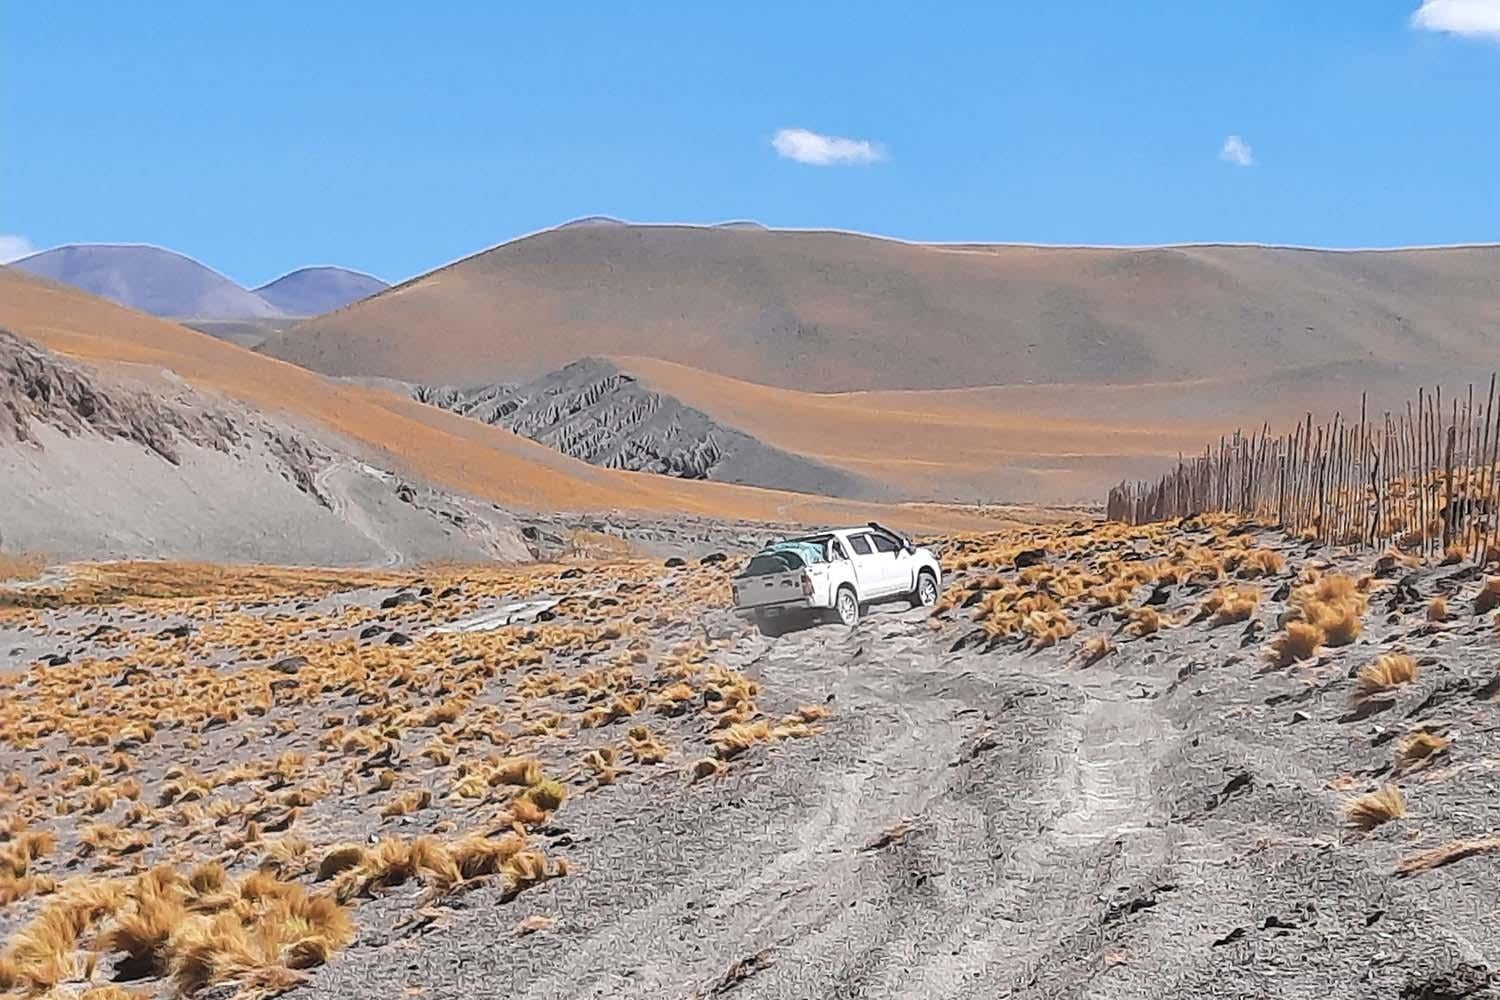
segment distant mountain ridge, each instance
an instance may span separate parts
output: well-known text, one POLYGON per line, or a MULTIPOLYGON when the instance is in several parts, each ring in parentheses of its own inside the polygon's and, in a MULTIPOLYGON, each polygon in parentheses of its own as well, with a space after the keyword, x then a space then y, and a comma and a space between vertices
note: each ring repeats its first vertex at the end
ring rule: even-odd
POLYGON ((288 316, 311 316, 339 309, 384 290, 389 284, 371 275, 337 266, 322 265, 301 268, 254 289, 254 293, 288 316))
POLYGON ((65 284, 148 314, 163 317, 212 321, 270 321, 309 316, 343 307, 386 288, 385 283, 369 275, 336 266, 302 267, 252 291, 188 256, 166 248, 141 244, 70 244, 36 253, 11 263, 12 268, 65 284))

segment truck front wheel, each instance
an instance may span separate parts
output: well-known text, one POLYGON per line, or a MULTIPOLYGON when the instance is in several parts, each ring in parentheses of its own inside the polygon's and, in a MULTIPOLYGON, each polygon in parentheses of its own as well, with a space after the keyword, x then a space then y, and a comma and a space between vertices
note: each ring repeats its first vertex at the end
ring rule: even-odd
POLYGON ((938 588, 936 578, 930 570, 922 570, 919 574, 914 594, 914 604, 923 607, 929 607, 935 605, 938 599, 938 588))
POLYGON ((860 608, 858 599, 854 590, 848 586, 843 586, 838 590, 835 603, 835 609, 841 622, 851 628, 857 624, 860 618, 860 608))

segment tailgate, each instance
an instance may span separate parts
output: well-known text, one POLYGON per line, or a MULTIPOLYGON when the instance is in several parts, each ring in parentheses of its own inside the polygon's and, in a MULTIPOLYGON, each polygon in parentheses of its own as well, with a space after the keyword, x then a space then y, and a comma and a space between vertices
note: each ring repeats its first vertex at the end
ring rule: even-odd
POLYGON ((792 603, 806 603, 807 597, 802 588, 803 572, 795 571, 732 580, 735 608, 747 609, 792 603))

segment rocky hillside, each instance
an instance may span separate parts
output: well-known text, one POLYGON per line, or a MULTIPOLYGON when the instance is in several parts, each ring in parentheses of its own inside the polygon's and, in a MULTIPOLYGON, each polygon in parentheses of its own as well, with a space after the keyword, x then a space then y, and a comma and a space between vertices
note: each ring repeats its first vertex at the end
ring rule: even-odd
POLYGON ((596 466, 654 473, 688 479, 704 479, 836 496, 868 498, 878 492, 875 486, 859 477, 764 444, 740 430, 723 425, 672 396, 657 392, 609 360, 583 359, 542 377, 519 385, 502 383, 467 389, 444 386, 416 386, 414 398, 514 432, 596 466))
POLYGON ((8 550, 37 552, 58 559, 129 557, 246 560, 300 564, 400 563, 416 559, 526 559, 534 555, 514 518, 488 504, 479 504, 379 470, 290 425, 227 400, 206 396, 177 381, 147 382, 112 376, 67 360, 0 329, 0 541, 8 550))

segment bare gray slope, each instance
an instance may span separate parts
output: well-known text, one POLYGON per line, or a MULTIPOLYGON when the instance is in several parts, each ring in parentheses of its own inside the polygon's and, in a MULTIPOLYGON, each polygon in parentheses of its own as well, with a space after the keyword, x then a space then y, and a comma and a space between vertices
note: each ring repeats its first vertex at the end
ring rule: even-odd
POLYGON ((865 479, 766 445, 740 430, 725 426, 675 398, 642 385, 637 378, 610 361, 588 358, 521 385, 496 384, 473 389, 419 385, 413 391, 414 398, 512 431, 590 463, 605 467, 859 499, 877 499, 883 492, 865 479))
POLYGON ((382 376, 435 385, 528 379, 584 356, 649 355, 764 384, 818 391, 1060 383, 1139 383, 1174 379, 1254 377, 1286 368, 1352 362, 1447 365, 1491 362, 1500 340, 1500 247, 1343 252, 1248 246, 1189 246, 1153 248, 933 247, 843 233, 617 224, 553 229, 484 251, 327 316, 317 317, 266 341, 262 351, 328 374, 382 376))
POLYGON ((0 540, 8 550, 39 552, 58 559, 167 558, 323 565, 392 564, 425 559, 526 559, 531 555, 515 519, 493 507, 401 480, 340 452, 338 443, 322 440, 228 400, 209 398, 178 383, 149 383, 107 378, 0 330, 0 540))
POLYGON ((241 319, 278 317, 283 313, 277 307, 223 275, 179 253, 159 247, 140 245, 89 244, 64 246, 37 253, 8 265, 14 268, 72 286, 129 307, 158 316, 209 319, 241 319))

